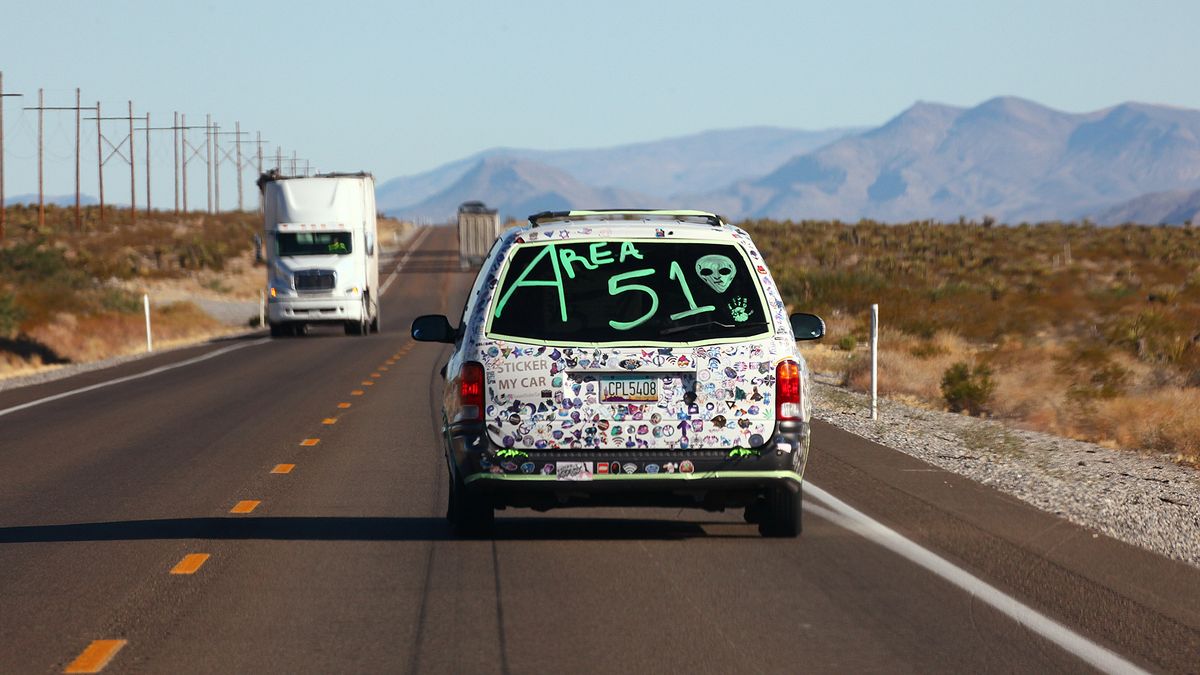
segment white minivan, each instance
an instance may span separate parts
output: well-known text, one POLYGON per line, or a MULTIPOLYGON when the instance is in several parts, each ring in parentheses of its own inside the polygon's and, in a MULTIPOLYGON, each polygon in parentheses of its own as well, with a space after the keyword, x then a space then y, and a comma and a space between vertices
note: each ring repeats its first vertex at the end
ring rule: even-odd
POLYGON ((509 230, 496 242, 478 274, 457 327, 441 314, 418 317, 411 326, 414 340, 452 343, 443 401, 443 442, 450 475, 449 519, 459 534, 487 534, 497 508, 524 507, 542 510, 575 505, 682 506, 716 510, 739 508, 767 536, 796 536, 801 528, 801 484, 809 446, 809 373, 795 341, 821 338, 825 324, 815 314, 789 314, 763 259, 746 232, 707 213, 692 211, 571 211, 534 214, 528 226, 509 230))

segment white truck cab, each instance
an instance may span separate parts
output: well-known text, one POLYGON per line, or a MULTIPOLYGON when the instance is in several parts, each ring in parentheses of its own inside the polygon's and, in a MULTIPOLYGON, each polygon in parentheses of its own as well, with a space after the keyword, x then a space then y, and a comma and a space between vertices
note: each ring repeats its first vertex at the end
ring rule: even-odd
POLYGON ((287 177, 272 173, 263 174, 259 182, 263 194, 267 281, 267 319, 273 336, 302 335, 310 324, 342 324, 347 334, 362 335, 379 330, 377 225, 373 176, 362 172, 351 174, 333 173, 307 177, 287 177))

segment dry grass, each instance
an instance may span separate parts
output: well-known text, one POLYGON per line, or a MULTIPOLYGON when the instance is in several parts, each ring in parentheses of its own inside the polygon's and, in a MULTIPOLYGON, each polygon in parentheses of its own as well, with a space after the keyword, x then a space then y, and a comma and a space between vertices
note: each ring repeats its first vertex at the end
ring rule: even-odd
MULTIPOLYGON (((55 321, 36 327, 28 336, 72 362, 90 361, 143 351, 146 345, 144 316, 139 314, 102 313, 83 316, 60 314, 55 321)), ((229 333, 228 329, 188 301, 151 309, 152 336, 157 347, 181 340, 199 339, 229 333)))
POLYGON ((786 301, 799 310, 826 316, 829 335, 819 344, 803 348, 812 367, 859 391, 869 389, 869 357, 866 347, 870 304, 881 305, 880 391, 884 395, 925 406, 945 407, 940 382, 952 364, 987 366, 995 388, 982 413, 1020 426, 1109 445, 1167 452, 1182 462, 1197 463, 1200 415, 1191 415, 1200 393, 1200 228, 1125 226, 1110 228, 1064 223, 994 227, 965 222, 947 224, 919 222, 905 224, 759 221, 743 223, 767 258, 786 301))

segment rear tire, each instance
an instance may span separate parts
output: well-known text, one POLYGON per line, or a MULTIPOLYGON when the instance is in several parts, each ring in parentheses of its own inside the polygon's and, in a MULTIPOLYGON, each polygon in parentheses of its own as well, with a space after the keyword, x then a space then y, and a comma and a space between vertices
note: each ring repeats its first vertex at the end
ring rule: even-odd
POLYGON ((285 324, 270 324, 269 327, 271 337, 277 338, 289 335, 288 326, 285 324))
POLYGON ((759 531, 764 537, 793 538, 798 536, 802 531, 802 486, 798 486, 795 492, 784 486, 768 488, 763 505, 762 518, 759 524, 759 531))
POLYGON ((377 303, 375 309, 375 313, 370 325, 370 332, 377 334, 381 332, 381 328, 380 309, 377 303))
POLYGON ((480 496, 466 489, 460 481, 451 478, 447 515, 456 536, 467 538, 483 538, 491 535, 494 525, 494 509, 491 503, 480 496))

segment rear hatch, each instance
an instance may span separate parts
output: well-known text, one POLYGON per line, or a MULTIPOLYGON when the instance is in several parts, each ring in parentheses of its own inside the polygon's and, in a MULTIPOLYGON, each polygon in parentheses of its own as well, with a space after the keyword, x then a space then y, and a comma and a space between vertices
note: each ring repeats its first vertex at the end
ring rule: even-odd
POLYGON ((493 440, 502 446, 523 449, 728 449, 761 447, 773 432, 776 352, 772 319, 753 265, 740 245, 730 240, 575 239, 568 241, 518 243, 508 254, 492 297, 480 358, 486 372, 488 429, 493 440))

